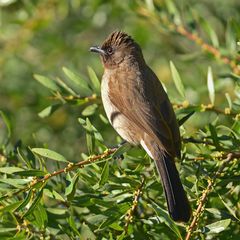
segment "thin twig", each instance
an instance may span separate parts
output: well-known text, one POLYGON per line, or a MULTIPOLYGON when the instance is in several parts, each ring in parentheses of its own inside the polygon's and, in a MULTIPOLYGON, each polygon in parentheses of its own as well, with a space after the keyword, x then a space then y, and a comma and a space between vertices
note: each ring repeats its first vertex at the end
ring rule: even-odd
POLYGON ((172 103, 172 104, 175 109, 194 108, 199 109, 201 113, 202 112, 208 111, 209 112, 214 112, 218 114, 222 114, 226 116, 230 116, 236 119, 240 119, 240 114, 238 112, 234 112, 229 108, 221 109, 217 108, 213 105, 212 104, 204 105, 206 104, 196 105, 190 105, 190 104, 186 99, 184 102, 180 103, 172 103))
POLYGON ((219 50, 211 45, 204 42, 204 40, 196 34, 189 32, 185 27, 181 25, 179 26, 175 25, 175 30, 180 34, 190 40, 194 42, 198 45, 201 46, 202 49, 213 55, 216 59, 220 59, 223 63, 229 65, 232 69, 235 74, 240 75, 240 65, 239 65, 233 60, 226 56, 223 56, 219 50))
POLYGON ((69 162, 69 164, 64 168, 57 171, 55 171, 52 173, 46 174, 44 177, 40 178, 35 178, 30 182, 28 186, 18 190, 18 191, 12 193, 8 193, 2 197, 1 198, 1 199, 5 199, 10 197, 18 195, 20 193, 28 191, 31 189, 32 189, 39 183, 44 183, 53 177, 60 174, 69 172, 74 170, 78 168, 82 168, 86 165, 88 165, 99 160, 107 157, 115 152, 118 148, 111 148, 113 149, 109 149, 105 150, 102 154, 94 155, 96 156, 91 156, 87 159, 83 161, 76 163, 69 162))
POLYGON ((128 211, 125 218, 126 218, 126 222, 124 228, 124 234, 127 234, 128 233, 128 229, 129 225, 132 221, 133 219, 133 215, 137 207, 139 198, 142 193, 142 189, 144 184, 145 179, 143 178, 141 183, 140 185, 134 193, 134 198, 132 206, 128 211))
POLYGON ((140 6, 138 10, 138 11, 142 16, 147 17, 152 24, 155 25, 158 30, 162 30, 164 26, 167 30, 175 32, 183 36, 194 43, 199 46, 205 51, 209 53, 215 57, 215 58, 220 60, 225 64, 230 66, 232 70, 235 74, 240 75, 240 66, 238 63, 237 65, 237 60, 233 59, 230 58, 221 54, 220 50, 211 45, 207 43, 200 37, 197 34, 189 32, 186 28, 186 27, 181 24, 178 25, 172 22, 172 21, 169 17, 165 16, 163 17, 158 14, 155 12, 145 7, 140 6))
POLYGON ((198 224, 200 217, 200 216, 203 211, 204 206, 206 202, 208 196, 210 192, 211 192, 217 178, 218 177, 219 177, 227 164, 230 164, 228 163, 237 156, 240 157, 240 153, 235 154, 231 153, 230 152, 227 156, 227 157, 222 163, 218 170, 211 179, 209 179, 207 188, 204 190, 200 199, 199 202, 197 209, 194 214, 193 218, 188 228, 186 238, 185 236, 185 240, 189 240, 198 224))

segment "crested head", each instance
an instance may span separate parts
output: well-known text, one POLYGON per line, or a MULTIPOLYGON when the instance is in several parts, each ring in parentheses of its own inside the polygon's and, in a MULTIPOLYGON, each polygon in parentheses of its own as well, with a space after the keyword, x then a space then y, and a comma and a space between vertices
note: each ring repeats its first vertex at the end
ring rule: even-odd
POLYGON ((102 49, 107 49, 109 47, 121 47, 125 46, 126 47, 130 47, 130 46, 135 44, 134 40, 129 35, 124 32, 120 31, 114 31, 109 35, 102 45, 102 49))
POLYGON ((90 48, 90 51, 100 53, 101 58, 103 64, 105 68, 110 68, 112 69, 118 67, 121 62, 126 61, 131 61, 135 59, 136 60, 141 60, 143 59, 141 49, 137 43, 130 36, 124 32, 120 31, 115 31, 109 35, 103 43, 101 47, 94 47, 90 48))

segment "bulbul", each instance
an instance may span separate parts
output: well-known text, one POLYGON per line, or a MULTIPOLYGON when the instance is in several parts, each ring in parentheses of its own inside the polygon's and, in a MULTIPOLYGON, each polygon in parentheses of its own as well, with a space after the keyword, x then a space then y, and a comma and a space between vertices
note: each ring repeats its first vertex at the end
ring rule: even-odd
POLYGON ((103 104, 106 114, 111 124, 121 137, 128 142, 134 145, 141 145, 152 159, 154 159, 156 166, 161 178, 167 202, 169 214, 174 221, 186 222, 190 219, 191 213, 191 209, 174 162, 174 157, 180 157, 180 151, 181 145, 179 128, 174 111, 168 97, 156 75, 146 63, 143 56, 140 46, 127 34, 121 31, 115 31, 108 36, 101 47, 91 47, 89 51, 99 53, 104 67, 104 72, 101 84, 101 92, 103 104))

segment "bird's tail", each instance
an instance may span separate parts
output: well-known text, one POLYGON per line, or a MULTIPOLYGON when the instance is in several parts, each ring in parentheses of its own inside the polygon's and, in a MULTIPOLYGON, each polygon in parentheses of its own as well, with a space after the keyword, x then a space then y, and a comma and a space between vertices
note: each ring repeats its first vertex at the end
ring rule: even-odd
POLYGON ((169 214, 174 221, 183 222, 188 222, 191 216, 191 208, 185 192, 182 185, 178 172, 175 165, 174 160, 171 156, 166 153, 163 154, 162 150, 158 149, 154 148, 153 154, 152 154, 156 164, 159 174, 160 174, 164 190, 167 202, 169 214))

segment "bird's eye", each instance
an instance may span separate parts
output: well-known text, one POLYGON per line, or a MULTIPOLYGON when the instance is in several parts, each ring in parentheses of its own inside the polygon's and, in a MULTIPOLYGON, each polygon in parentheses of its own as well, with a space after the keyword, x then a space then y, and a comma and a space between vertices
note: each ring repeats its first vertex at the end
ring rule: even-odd
POLYGON ((113 51, 112 47, 108 47, 107 49, 107 53, 110 54, 114 53, 113 52, 113 51))

